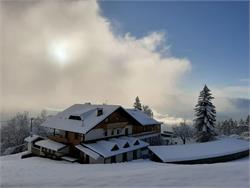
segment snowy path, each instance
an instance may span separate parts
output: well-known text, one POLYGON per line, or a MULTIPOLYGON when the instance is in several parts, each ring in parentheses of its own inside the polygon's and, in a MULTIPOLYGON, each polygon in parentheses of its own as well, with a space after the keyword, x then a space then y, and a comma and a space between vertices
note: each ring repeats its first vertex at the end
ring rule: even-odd
POLYGON ((180 165, 156 163, 146 160, 140 160, 126 163, 110 164, 83 165, 75 163, 69 163, 61 161, 54 161, 49 159, 39 158, 20 159, 20 154, 9 156, 1 157, 1 183, 2 187, 75 187, 235 187, 239 188, 242 187, 249 187, 249 158, 232 162, 200 165, 180 165))

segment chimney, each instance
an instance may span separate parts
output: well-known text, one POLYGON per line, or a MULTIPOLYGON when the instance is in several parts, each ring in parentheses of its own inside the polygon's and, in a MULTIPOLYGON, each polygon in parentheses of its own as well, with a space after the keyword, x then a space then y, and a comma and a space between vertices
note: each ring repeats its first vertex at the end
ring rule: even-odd
POLYGON ((103 115, 103 108, 97 108, 97 116, 99 116, 103 115))

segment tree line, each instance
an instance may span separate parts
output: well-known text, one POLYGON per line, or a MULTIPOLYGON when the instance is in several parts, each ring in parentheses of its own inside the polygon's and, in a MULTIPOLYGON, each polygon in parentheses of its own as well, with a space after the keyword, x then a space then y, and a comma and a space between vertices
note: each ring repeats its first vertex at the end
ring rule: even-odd
POLYGON ((40 126, 48 117, 48 115, 46 111, 42 111, 40 114, 33 118, 31 118, 29 113, 28 112, 18 113, 4 124, 1 124, 1 131, 0 129, 1 136, 0 141, 1 139, 1 151, 0 149, 1 155, 3 155, 20 152, 25 150, 26 145, 24 143, 24 139, 29 136, 31 132, 30 128, 31 120, 33 125, 32 130, 33 134, 38 134, 42 136, 46 136, 49 134, 49 130, 45 128, 40 126))

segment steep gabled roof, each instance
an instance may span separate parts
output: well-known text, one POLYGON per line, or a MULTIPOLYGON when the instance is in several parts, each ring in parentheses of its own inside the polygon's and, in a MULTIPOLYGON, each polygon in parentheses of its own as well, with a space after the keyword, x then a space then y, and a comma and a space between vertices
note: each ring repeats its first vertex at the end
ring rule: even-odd
POLYGON ((122 106, 116 105, 102 105, 80 104, 75 104, 65 110, 50 118, 41 125, 45 127, 63 130, 73 132, 86 134, 86 133, 97 125, 119 108, 122 106), (79 116, 81 120, 69 119, 70 116, 79 116), (97 109, 102 109, 103 112, 102 115, 97 116, 97 109))
POLYGON ((129 115, 130 115, 138 122, 142 125, 148 125, 161 124, 161 123, 150 117, 145 113, 143 111, 136 109, 125 109, 129 115))
POLYGON ((161 123, 157 121, 147 115, 143 112, 139 110, 133 109, 123 109, 121 106, 117 105, 102 105, 82 104, 75 104, 54 116, 46 120, 41 126, 56 129, 73 132, 85 134, 96 126, 104 120, 119 108, 125 111, 128 115, 134 119, 139 123, 144 126, 145 125, 150 125, 159 124, 161 123), (103 110, 102 111, 101 115, 97 115, 97 110, 99 109, 103 110))

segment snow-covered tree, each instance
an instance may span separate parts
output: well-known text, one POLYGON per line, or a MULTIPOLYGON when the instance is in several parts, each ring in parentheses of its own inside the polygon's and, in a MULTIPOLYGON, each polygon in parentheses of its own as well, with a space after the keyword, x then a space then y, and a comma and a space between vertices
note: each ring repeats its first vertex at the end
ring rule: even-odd
POLYGON ((200 142, 205 142, 211 140, 213 137, 215 132, 214 131, 214 126, 216 119, 216 112, 215 107, 212 103, 211 100, 214 99, 214 98, 211 93, 207 86, 205 85, 203 89, 200 93, 198 100, 198 104, 195 107, 195 115, 196 117, 194 121, 197 135, 197 141, 200 142))
POLYGON ((193 137, 194 133, 193 129, 188 125, 184 122, 183 122, 178 126, 176 126, 172 127, 174 135, 180 138, 183 142, 184 145, 188 139, 189 140, 193 137))
POLYGON ((24 144, 24 138, 28 136, 29 134, 29 128, 30 120, 28 112, 23 112, 25 113, 20 113, 16 114, 13 118, 8 121, 7 125, 2 126, 1 129, 1 155, 7 148, 16 147, 17 147, 23 144, 24 144))
POLYGON ((48 118, 48 115, 46 111, 44 110, 43 110, 40 115, 38 115, 35 119, 34 117, 32 122, 33 122, 32 130, 33 134, 36 134, 42 136, 48 136, 49 132, 47 128, 39 126, 48 118))
POLYGON ((248 115, 246 121, 246 126, 248 126, 249 128, 250 124, 250 115, 248 115))
POLYGON ((133 104, 134 108, 135 108, 139 110, 142 110, 142 105, 138 96, 135 98, 134 106, 133 104))
POLYGON ((149 117, 153 117, 153 113, 149 106, 147 105, 143 105, 143 110, 149 117))

